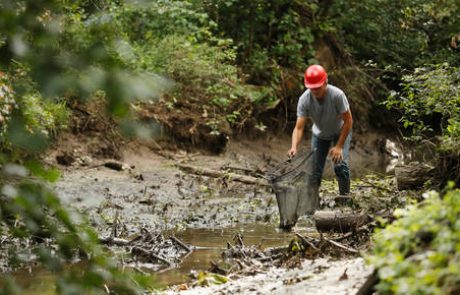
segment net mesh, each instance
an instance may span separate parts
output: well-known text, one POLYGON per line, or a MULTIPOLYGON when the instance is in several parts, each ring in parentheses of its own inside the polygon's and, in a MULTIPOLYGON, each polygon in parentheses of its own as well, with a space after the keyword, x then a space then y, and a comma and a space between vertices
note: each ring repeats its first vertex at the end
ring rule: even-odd
POLYGON ((281 163, 266 175, 272 186, 276 195, 280 216, 280 228, 290 230, 296 223, 299 216, 312 213, 317 207, 319 202, 318 195, 318 188, 309 186, 309 173, 311 169, 314 151, 302 150, 297 153, 295 157, 291 159, 281 163))

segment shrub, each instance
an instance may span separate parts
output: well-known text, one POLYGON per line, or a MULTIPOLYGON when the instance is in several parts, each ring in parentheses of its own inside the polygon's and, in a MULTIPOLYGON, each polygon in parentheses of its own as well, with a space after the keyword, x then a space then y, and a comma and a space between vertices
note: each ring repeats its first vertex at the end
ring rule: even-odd
POLYGON ((399 219, 381 231, 377 231, 374 237, 374 246, 373 253, 367 259, 378 271, 380 282, 377 286, 377 290, 383 294, 458 294, 460 290, 460 257, 458 253, 460 245, 460 223, 458 216, 460 209, 460 190, 452 189, 453 183, 450 189, 442 197, 437 193, 432 191, 424 194, 425 200, 418 204, 399 211, 399 219))
POLYGON ((393 91, 385 103, 388 108, 392 108, 402 111, 402 116, 400 120, 405 128, 411 129, 411 139, 419 141, 425 138, 437 135, 441 136, 443 148, 455 150, 460 144, 460 70, 455 67, 451 67, 447 64, 432 66, 427 66, 422 68, 418 68, 411 74, 403 76, 402 83, 402 90, 398 92, 393 91))

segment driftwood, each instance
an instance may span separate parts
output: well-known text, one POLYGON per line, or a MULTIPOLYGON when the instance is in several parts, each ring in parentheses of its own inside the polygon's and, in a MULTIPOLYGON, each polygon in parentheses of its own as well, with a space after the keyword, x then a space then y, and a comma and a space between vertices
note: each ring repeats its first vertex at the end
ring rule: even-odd
POLYGON ((374 272, 368 276, 368 277, 364 283, 361 287, 356 294, 357 295, 370 295, 374 294, 375 290, 375 286, 378 284, 379 280, 376 269, 374 272))
POLYGON ((359 251, 355 249, 344 245, 335 241, 328 239, 323 239, 327 241, 327 242, 337 247, 352 253, 359 253, 359 251))
POLYGON ((124 167, 124 164, 120 162, 114 161, 108 161, 104 163, 103 166, 110 169, 118 171, 122 171, 124 167))
POLYGON ((185 172, 193 174, 206 176, 210 177, 221 178, 226 178, 230 180, 241 182, 246 184, 250 184, 268 187, 272 187, 271 186, 268 181, 258 178, 250 176, 237 174, 233 173, 228 173, 201 167, 197 167, 183 164, 177 164, 177 168, 178 167, 185 172))
POLYGON ((321 232, 325 232, 329 231, 336 232, 341 232, 343 233, 351 231, 358 228, 363 225, 369 223, 371 220, 369 216, 365 214, 351 213, 344 213, 336 211, 316 211, 313 216, 317 230, 321 232))
POLYGON ((161 256, 154 253, 153 252, 143 248, 141 247, 135 246, 131 249, 131 253, 136 256, 141 256, 146 258, 150 261, 153 259, 164 263, 168 265, 168 266, 172 266, 173 264, 172 262, 161 256))
POLYGON ((412 189, 416 189, 422 187, 425 182, 434 176, 435 168, 432 166, 415 162, 413 162, 407 165, 399 165, 395 167, 395 175, 397 186, 399 190, 412 189))

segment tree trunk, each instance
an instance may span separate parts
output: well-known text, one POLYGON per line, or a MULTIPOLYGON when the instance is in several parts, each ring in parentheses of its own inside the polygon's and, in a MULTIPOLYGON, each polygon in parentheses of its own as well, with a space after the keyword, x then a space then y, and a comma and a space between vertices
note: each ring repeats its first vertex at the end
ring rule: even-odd
POLYGON ((423 164, 416 162, 412 162, 407 165, 399 165, 395 167, 395 176, 397 184, 397 188, 400 190, 412 189, 416 189, 422 187, 425 182, 430 179, 434 176, 435 168, 432 166, 427 164, 423 164))
POLYGON ((369 216, 365 214, 357 213, 344 213, 336 211, 316 211, 313 216, 317 230, 321 232, 325 232, 329 231, 336 232, 341 232, 343 233, 351 231, 358 228, 363 225, 369 223, 371 220, 369 216))

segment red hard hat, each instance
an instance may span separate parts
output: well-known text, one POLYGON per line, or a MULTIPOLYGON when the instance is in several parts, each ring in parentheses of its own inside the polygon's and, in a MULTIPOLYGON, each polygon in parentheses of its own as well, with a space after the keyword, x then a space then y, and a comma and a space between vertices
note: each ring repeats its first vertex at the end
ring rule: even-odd
POLYGON ((322 66, 318 65, 310 65, 305 72, 304 83, 307 88, 316 88, 320 87, 326 82, 327 78, 327 74, 325 70, 322 66))

